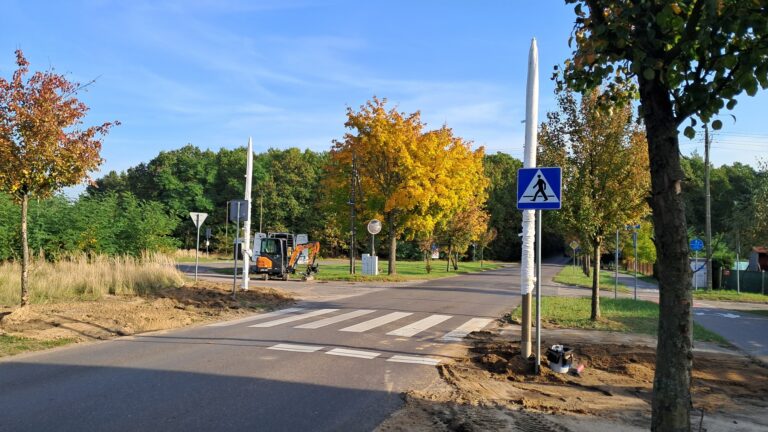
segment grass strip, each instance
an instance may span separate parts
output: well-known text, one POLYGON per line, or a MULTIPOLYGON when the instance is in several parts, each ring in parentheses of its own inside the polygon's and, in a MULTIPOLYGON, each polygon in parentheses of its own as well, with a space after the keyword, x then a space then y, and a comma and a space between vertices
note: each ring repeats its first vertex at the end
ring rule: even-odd
POLYGON ((701 290, 694 291, 693 298, 699 300, 724 301, 750 303, 768 303, 768 295, 765 295, 757 293, 749 293, 743 292, 739 293, 733 290, 714 290, 708 291, 699 289, 701 290))
MULTIPOLYGON (((582 272, 580 267, 566 266, 553 278, 554 282, 569 285, 590 288, 592 287, 592 276, 587 276, 582 272)), ((615 283, 613 273, 606 271, 600 271, 600 289, 603 291, 613 291, 615 283)), ((633 291, 623 283, 618 283, 616 291, 624 293, 629 293, 633 291)))
MULTIPOLYGON (((397 261, 397 275, 386 275, 387 261, 379 261, 380 275, 362 275, 362 265, 360 259, 357 262, 355 275, 349 274, 349 262, 345 260, 333 259, 335 260, 323 260, 319 262, 319 272, 315 276, 315 280, 336 281, 353 281, 364 282, 375 281, 394 282, 414 280, 426 280, 443 278, 463 274, 473 273, 501 268, 501 262, 484 261, 482 268, 479 262, 460 262, 458 270, 446 270, 445 261, 433 261, 431 272, 427 273, 424 261, 397 261)), ((218 274, 233 275, 233 268, 214 268, 210 270, 218 274)), ((298 266, 297 271, 301 271, 304 267, 298 266)), ((299 278, 298 273, 291 278, 299 278)))
POLYGON ((75 342, 75 339, 71 339, 67 338, 50 340, 39 340, 21 337, 6 335, 0 335, 0 357, 18 354, 23 352, 43 350, 65 345, 75 342))
MULTIPOLYGON (((590 320, 591 308, 591 298, 555 297, 543 297, 541 306, 542 314, 542 323, 544 327, 583 329, 645 334, 657 336, 659 309, 656 303, 641 300, 601 298, 601 318, 596 321, 590 320)), ((724 344, 728 343, 723 337, 694 323, 694 340, 724 344)), ((521 308, 517 307, 509 316, 518 323, 521 318, 521 308)))

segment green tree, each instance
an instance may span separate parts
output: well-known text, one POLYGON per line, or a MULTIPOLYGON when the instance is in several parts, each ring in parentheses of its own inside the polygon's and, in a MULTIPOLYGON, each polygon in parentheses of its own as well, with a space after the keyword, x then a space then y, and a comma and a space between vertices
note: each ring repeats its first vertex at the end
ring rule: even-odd
POLYGON ((600 259, 606 242, 616 230, 628 223, 639 221, 648 211, 646 200, 649 190, 647 148, 641 132, 634 124, 630 105, 616 110, 610 115, 599 109, 597 102, 598 94, 596 90, 583 96, 579 104, 571 92, 565 91, 558 92, 559 112, 548 113, 548 121, 542 125, 539 138, 543 151, 541 158, 545 165, 561 166, 563 170, 563 189, 568 191, 561 210, 553 215, 561 230, 580 239, 582 248, 591 253, 592 271, 592 297, 591 320, 600 319, 600 259))
POLYGON ((87 106, 76 98, 81 86, 52 71, 36 72, 26 79, 29 64, 21 51, 16 50, 17 68, 10 81, 0 77, 0 191, 9 193, 17 203, 21 204, 21 237, 22 251, 21 306, 27 305, 29 297, 28 286, 29 255, 27 218, 30 197, 47 198, 63 187, 79 183, 86 179, 100 164, 101 137, 107 133, 113 122, 81 129, 82 121, 88 110, 87 106))
POLYGON ((523 167, 522 162, 504 153, 497 153, 492 155, 486 155, 484 161, 485 173, 489 180, 488 195, 486 207, 490 216, 488 225, 497 231, 497 235, 490 247, 490 255, 493 259, 509 261, 520 259, 521 243, 518 235, 522 221, 522 214, 517 208, 517 170, 523 167))
POLYGON ((722 127, 721 121, 712 119, 723 108, 734 108, 739 93, 756 94, 759 87, 768 88, 768 4, 767 0, 680 0, 673 2, 654 0, 565 0, 575 5, 576 21, 572 36, 576 44, 572 59, 566 62, 564 73, 565 82, 576 91, 585 91, 602 85, 607 90, 605 100, 622 101, 639 90, 641 116, 645 124, 648 143, 652 186, 651 201, 659 261, 660 310, 657 357, 653 399, 652 430, 690 431, 690 393, 692 358, 691 333, 691 272, 688 260, 687 231, 683 198, 680 193, 684 176, 681 168, 678 130, 685 121, 690 121, 683 134, 690 137, 695 135, 696 118, 718 130, 722 127))

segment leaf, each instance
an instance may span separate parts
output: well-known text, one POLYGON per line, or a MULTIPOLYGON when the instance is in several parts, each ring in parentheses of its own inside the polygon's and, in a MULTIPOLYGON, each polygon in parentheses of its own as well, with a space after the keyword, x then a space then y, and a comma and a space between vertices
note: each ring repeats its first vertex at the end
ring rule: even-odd
POLYGON ((690 139, 692 139, 695 137, 696 133, 694 128, 690 126, 687 126, 684 130, 684 136, 685 136, 690 139))
POLYGON ((720 130, 722 127, 722 121, 718 120, 714 120, 712 123, 712 126, 713 130, 720 130))

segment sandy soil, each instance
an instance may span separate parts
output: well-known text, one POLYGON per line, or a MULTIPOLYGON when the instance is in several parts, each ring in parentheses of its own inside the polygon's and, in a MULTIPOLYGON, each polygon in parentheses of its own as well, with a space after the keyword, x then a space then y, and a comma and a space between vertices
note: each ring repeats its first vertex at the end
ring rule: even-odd
POLYGON ((163 290, 150 297, 130 297, 110 296, 98 301, 78 301, 48 304, 36 304, 21 308, 0 308, 0 334, 5 334, 43 340, 66 338, 82 341, 103 339, 152 331, 177 328, 200 322, 213 321, 280 307, 293 302, 293 298, 284 292, 276 289, 255 287, 247 292, 238 292, 235 300, 231 295, 231 285, 201 281, 181 288, 163 290))
MULTIPOLYGON (((379 427, 379 431, 476 431, 499 430, 526 431, 587 431, 591 432, 648 430, 650 425, 651 402, 655 357, 654 348, 638 345, 605 344, 590 342, 574 343, 576 362, 586 366, 581 376, 555 373, 544 365, 541 376, 532 374, 532 365, 521 358, 519 343, 493 333, 482 332, 473 334, 473 345, 466 356, 451 364, 441 365, 439 371, 446 386, 405 395, 406 406, 379 427)), ((693 393, 694 409, 692 417, 693 430, 710 431, 768 431, 768 369, 740 355, 716 353, 697 353, 694 362, 693 393)))

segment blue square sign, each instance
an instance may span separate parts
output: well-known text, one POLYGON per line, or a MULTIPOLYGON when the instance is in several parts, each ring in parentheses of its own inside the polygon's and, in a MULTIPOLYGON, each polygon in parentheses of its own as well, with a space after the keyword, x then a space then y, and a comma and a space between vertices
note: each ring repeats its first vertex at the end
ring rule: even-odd
POLYGON ((560 167, 537 167, 535 168, 523 168, 518 170, 518 179, 517 208, 523 210, 554 210, 561 209, 561 179, 562 173, 560 167))

